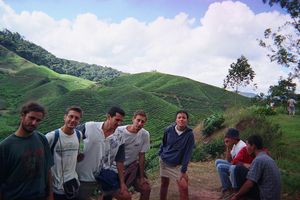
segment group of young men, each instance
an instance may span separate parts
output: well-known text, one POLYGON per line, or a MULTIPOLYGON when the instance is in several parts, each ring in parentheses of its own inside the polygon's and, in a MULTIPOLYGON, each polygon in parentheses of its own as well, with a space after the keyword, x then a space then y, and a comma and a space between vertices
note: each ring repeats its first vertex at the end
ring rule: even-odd
POLYGON ((222 186, 222 195, 220 199, 232 200, 248 198, 262 200, 280 200, 280 172, 275 162, 268 154, 268 150, 264 148, 262 138, 258 135, 252 135, 248 137, 246 143, 240 139, 239 132, 237 129, 229 128, 225 134, 224 141, 226 147, 225 160, 217 159, 215 163, 222 186))
MULTIPOLYGON (((20 114, 20 122, 18 130, 9 136, 0 143, 0 200, 44 200, 48 199, 63 200, 67 199, 80 200, 98 200, 115 198, 124 200, 131 199, 130 186, 140 193, 140 200, 146 200, 150 198, 151 187, 145 173, 145 154, 150 148, 150 133, 143 128, 147 120, 147 114, 141 110, 135 112, 132 119, 132 125, 120 126, 126 113, 120 107, 111 107, 107 113, 107 119, 103 122, 88 122, 80 124, 83 112, 80 107, 72 106, 67 109, 64 115, 64 122, 63 126, 44 135, 35 130, 46 114, 44 107, 35 102, 29 102, 23 105, 20 114)), ((181 200, 188 199, 188 177, 186 173, 194 145, 194 136, 192 131, 188 126, 188 115, 187 111, 179 110, 175 116, 175 123, 171 125, 165 130, 161 147, 159 152, 161 181, 160 199, 166 200, 170 178, 176 180, 179 190, 181 200)))

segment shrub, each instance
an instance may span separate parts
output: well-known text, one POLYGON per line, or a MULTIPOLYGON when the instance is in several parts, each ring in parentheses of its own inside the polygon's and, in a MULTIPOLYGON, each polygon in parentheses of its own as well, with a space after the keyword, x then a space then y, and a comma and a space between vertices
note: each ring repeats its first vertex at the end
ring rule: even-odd
POLYGON ((208 155, 205 154, 203 149, 203 145, 198 145, 193 151, 191 160, 194 162, 202 161, 206 160, 206 159, 208 155))
POLYGON ((249 118, 245 120, 249 122, 248 126, 245 126, 245 129, 241 131, 242 139, 246 140, 249 136, 253 134, 257 134, 261 136, 262 137, 264 146, 270 149, 274 149, 272 154, 276 157, 278 156, 273 154, 273 153, 275 153, 279 155, 280 151, 275 151, 275 149, 278 149, 280 145, 279 144, 281 139, 282 133, 280 130, 280 126, 277 124, 272 123, 269 119, 268 121, 267 118, 263 116, 252 116, 252 118, 249 118))
POLYGON ((207 144, 201 144, 196 147, 193 152, 192 157, 192 161, 203 161, 220 156, 224 151, 225 147, 223 140, 224 139, 215 139, 217 140, 212 140, 212 142, 207 144))
POLYGON ((223 153, 224 153, 225 145, 223 141, 223 139, 216 139, 218 140, 213 140, 211 143, 205 144, 203 148, 205 153, 210 155, 210 156, 214 158, 217 157, 223 153))
POLYGON ((276 113, 285 114, 289 113, 287 111, 287 107, 281 106, 275 108, 276 113))
POLYGON ((251 112, 256 113, 254 114, 265 115, 275 115, 276 113, 274 109, 269 106, 259 106, 255 105, 250 107, 247 109, 251 112))
POLYGON ((213 114, 203 120, 203 126, 202 135, 207 136, 209 135, 216 130, 218 130, 222 125, 225 120, 222 114, 216 113, 214 114, 213 114))

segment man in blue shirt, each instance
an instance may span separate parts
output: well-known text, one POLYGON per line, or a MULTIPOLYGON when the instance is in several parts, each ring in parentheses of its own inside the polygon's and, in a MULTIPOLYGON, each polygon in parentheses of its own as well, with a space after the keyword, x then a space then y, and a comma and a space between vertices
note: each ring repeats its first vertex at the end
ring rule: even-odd
POLYGON ((251 188, 253 188, 256 183, 259 189, 260 195, 261 200, 280 200, 280 188, 281 190, 280 181, 280 173, 278 168, 275 162, 263 149, 263 145, 262 138, 258 135, 251 135, 247 140, 247 150, 249 154, 254 154, 256 156, 251 165, 248 173, 246 182, 242 186, 238 192, 238 193, 233 196, 230 200, 235 200, 247 195, 251 188))
POLYGON ((175 123, 170 126, 165 130, 163 140, 160 149, 159 153, 160 159, 160 174, 161 178, 160 197, 161 200, 166 200, 167 198, 168 189, 170 178, 176 180, 178 187, 180 196, 180 200, 188 200, 188 177, 186 173, 187 171, 188 164, 190 160, 195 141, 194 140, 194 135, 191 128, 187 127, 189 115, 186 111, 181 110, 176 113, 176 119, 175 123))

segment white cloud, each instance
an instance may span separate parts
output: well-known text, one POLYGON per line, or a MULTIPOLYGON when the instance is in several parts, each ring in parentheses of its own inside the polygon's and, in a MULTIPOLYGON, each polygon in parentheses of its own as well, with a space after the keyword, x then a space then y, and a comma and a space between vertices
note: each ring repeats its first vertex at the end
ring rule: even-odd
POLYGON ((22 12, 18 14, 2 1, 0 0, 0 28, 7 28, 12 31, 17 31, 27 39, 43 47, 58 57, 113 67, 121 71, 133 73, 155 70, 166 73, 188 77, 198 81, 222 87, 223 80, 227 74, 230 64, 236 61, 242 54, 247 57, 256 74, 255 80, 258 84, 258 91, 266 92, 270 86, 277 83, 279 76, 286 76, 286 71, 273 63, 269 63, 265 50, 258 46, 257 38, 263 38, 263 33, 266 28, 280 26, 288 17, 277 12, 256 14, 244 3, 227 1, 220 3, 214 3, 210 5, 203 18, 197 22, 194 18, 190 18, 186 13, 180 13, 171 19, 160 17, 149 23, 141 22, 134 18, 127 18, 118 23, 114 23, 100 19, 93 13, 80 14, 73 20, 63 19, 57 20, 41 12, 22 12))

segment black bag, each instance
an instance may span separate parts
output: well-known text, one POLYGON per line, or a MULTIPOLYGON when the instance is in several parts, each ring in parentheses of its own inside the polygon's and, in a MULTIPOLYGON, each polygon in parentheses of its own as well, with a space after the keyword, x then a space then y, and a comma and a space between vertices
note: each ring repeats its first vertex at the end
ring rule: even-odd
POLYGON ((76 197, 77 197, 77 196, 79 192, 79 185, 78 181, 74 178, 72 179, 67 181, 63 183, 63 186, 66 198, 68 199, 72 199, 76 197))
POLYGON ((104 192, 115 191, 119 189, 120 187, 118 174, 114 171, 110 169, 101 169, 101 170, 99 173, 95 174, 95 178, 100 184, 101 188, 104 192))

